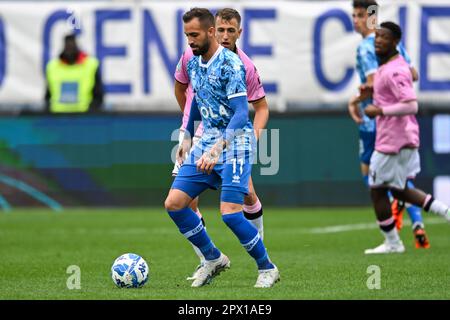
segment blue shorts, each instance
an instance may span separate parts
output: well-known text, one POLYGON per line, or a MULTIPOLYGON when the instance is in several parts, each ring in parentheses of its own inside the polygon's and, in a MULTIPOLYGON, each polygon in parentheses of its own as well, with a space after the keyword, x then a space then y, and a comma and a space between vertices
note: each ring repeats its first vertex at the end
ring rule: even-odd
POLYGON ((363 131, 359 130, 359 150, 360 162, 365 164, 368 165, 370 164, 370 159, 371 157, 375 147, 376 133, 375 131, 371 132, 363 131))
POLYGON ((216 190, 221 186, 221 201, 242 204, 244 203, 244 198, 248 193, 248 189, 249 179, 251 175, 252 165, 251 161, 240 158, 236 158, 232 159, 226 163, 216 164, 211 173, 209 174, 198 171, 196 165, 191 156, 180 168, 178 173, 172 184, 171 188, 180 190, 186 193, 193 199, 199 195, 208 188, 216 190))

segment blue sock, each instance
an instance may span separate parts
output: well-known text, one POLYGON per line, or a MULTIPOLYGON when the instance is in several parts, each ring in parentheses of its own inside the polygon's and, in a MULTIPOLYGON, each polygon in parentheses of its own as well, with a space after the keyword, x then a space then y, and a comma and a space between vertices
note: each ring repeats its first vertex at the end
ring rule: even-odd
POLYGON ((423 227, 423 219, 421 214, 421 210, 419 207, 412 205, 407 205, 406 208, 407 211, 412 223, 414 229, 417 225, 419 225, 423 227))
MULTIPOLYGON (((419 207, 412 205, 407 205, 406 208, 407 211, 412 223, 413 228, 415 228, 415 226, 420 225, 423 227, 423 219, 421 214, 421 210, 419 207)), ((413 189, 414 187, 414 183, 413 185, 412 181, 408 180, 407 184, 407 188, 413 189)))
POLYGON ((245 218, 242 212, 236 212, 238 213, 226 214, 222 215, 222 219, 238 238, 240 242, 243 246, 248 252, 255 260, 260 270, 271 269, 275 267, 271 262, 269 258, 265 247, 260 237, 257 229, 245 218))
POLYGON ((172 219, 178 227, 180 231, 191 243, 200 249, 206 260, 212 260, 216 259, 220 256, 220 252, 214 245, 208 235, 200 219, 194 211, 191 208, 187 207, 178 211, 168 211, 168 213, 172 219))
POLYGON ((368 175, 364 175, 366 176, 363 176, 363 181, 365 185, 365 186, 369 187, 369 179, 368 175))
POLYGON ((390 202, 394 201, 394 198, 390 190, 388 190, 388 195, 390 202))

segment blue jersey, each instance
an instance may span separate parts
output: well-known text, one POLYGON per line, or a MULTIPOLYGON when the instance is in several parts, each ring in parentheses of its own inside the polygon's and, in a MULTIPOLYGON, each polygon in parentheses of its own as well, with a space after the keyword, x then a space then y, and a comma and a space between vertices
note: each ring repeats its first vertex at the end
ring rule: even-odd
MULTIPOLYGON (((238 56, 231 51, 221 46, 207 63, 203 63, 200 56, 193 56, 189 61, 187 65, 187 70, 197 104, 201 114, 204 132, 200 140, 200 146, 202 150, 206 150, 216 143, 218 139, 222 138, 234 112, 230 105, 230 99, 241 96, 247 96, 245 72, 244 65, 238 56)), ((235 136, 231 147, 235 150, 250 152, 253 150, 252 146, 255 142, 255 138, 252 123, 248 118, 247 122, 243 129, 242 134, 235 136)))
MULTIPOLYGON (((364 38, 359 45, 357 49, 356 64, 356 69, 362 85, 367 82, 367 76, 371 74, 375 73, 379 66, 379 62, 375 52, 375 33, 371 33, 371 34, 364 38)), ((375 119, 371 119, 364 114, 364 110, 368 105, 372 103, 372 99, 366 99, 360 103, 360 112, 363 117, 364 122, 360 126, 360 130, 368 132, 374 132, 376 127, 375 119)), ((411 64, 411 60, 403 45, 400 42, 397 49, 402 56, 408 64, 411 64)))

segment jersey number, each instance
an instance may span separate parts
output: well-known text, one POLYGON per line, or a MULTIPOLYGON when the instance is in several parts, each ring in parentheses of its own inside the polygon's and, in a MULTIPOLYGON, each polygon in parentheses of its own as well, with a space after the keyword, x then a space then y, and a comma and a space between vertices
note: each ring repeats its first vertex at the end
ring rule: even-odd
POLYGON ((237 174, 236 173, 237 168, 237 164, 241 165, 240 166, 239 173, 239 175, 242 175, 243 171, 244 159, 231 159, 233 166, 233 175, 237 174))

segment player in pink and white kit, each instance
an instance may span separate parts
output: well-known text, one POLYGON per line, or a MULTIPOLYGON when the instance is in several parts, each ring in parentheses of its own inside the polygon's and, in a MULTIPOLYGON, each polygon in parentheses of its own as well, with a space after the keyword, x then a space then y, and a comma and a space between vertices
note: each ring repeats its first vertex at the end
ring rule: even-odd
MULTIPOLYGON (((265 97, 265 93, 257 70, 250 58, 241 50, 235 45, 241 34, 242 29, 240 28, 241 18, 240 14, 235 10, 230 8, 225 8, 218 11, 215 16, 216 36, 219 43, 224 47, 236 53, 244 64, 246 72, 246 81, 248 102, 251 103, 255 111, 254 123, 253 124, 257 140, 268 121, 269 113, 268 105, 265 97)), ((180 140, 184 135, 184 131, 188 122, 193 94, 192 88, 190 84, 186 68, 188 62, 193 56, 192 48, 188 47, 183 54, 178 64, 174 75, 175 79, 175 95, 178 103, 183 113, 183 118, 182 125, 180 129, 180 140)), ((245 197, 244 202, 243 211, 246 218, 257 228, 262 239, 263 237, 263 215, 262 205, 257 196, 253 184, 251 177, 249 183, 249 194, 245 197)), ((198 208, 198 197, 192 201, 190 206, 198 215, 204 224, 204 220, 198 208)), ((202 124, 200 124, 193 139, 194 144, 203 131, 202 124)), ((200 264, 197 269, 203 264, 204 258, 200 251, 194 245, 194 249, 200 260, 200 264)), ((180 163, 175 163, 174 169, 171 174, 176 175, 180 166, 180 163)), ((187 280, 194 280, 196 276, 196 272, 187 280)))
MULTIPOLYGON (((376 248, 364 250, 366 254, 396 253, 404 252, 405 248, 396 229, 388 194, 389 189, 395 198, 421 207, 425 210, 443 216, 450 222, 450 210, 447 205, 418 189, 410 188, 406 185, 408 178, 414 178, 420 171, 419 142, 419 127, 415 115, 418 110, 417 98, 413 88, 413 81, 409 65, 398 52, 396 48, 402 36, 401 28, 393 22, 383 22, 376 31, 375 40, 375 52, 380 61, 380 66, 374 75, 373 94, 374 104, 366 107, 365 114, 371 118, 376 117, 376 134, 375 150, 370 160, 369 175, 369 184, 371 188, 371 196, 379 226, 385 238, 385 242, 376 248)), ((363 85, 360 91, 363 96, 368 96, 371 89, 363 85)))

